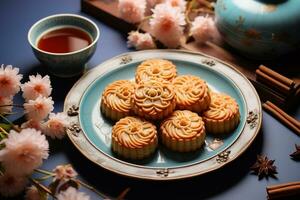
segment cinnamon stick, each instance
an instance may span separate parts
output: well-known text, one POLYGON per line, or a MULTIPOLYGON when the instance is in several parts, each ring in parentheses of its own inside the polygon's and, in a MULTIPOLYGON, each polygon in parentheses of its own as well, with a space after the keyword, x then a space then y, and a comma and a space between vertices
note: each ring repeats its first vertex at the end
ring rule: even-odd
POLYGON ((282 115, 268 104, 265 103, 262 105, 264 109, 265 110, 269 113, 274 117, 280 121, 285 125, 292 130, 299 136, 300 136, 300 129, 290 121, 282 115))
POLYGON ((279 113, 284 117, 287 119, 299 129, 300 129, 300 122, 286 113, 281 109, 271 102, 269 101, 267 101, 266 104, 267 104, 279 113))
POLYGON ((291 197, 300 195, 300 182, 292 182, 288 183, 282 184, 277 185, 269 186, 266 188, 268 196, 268 199, 272 199, 283 198, 291 197))
POLYGON ((263 65, 260 65, 259 68, 259 70, 271 77, 286 85, 290 88, 292 88, 295 84, 296 83, 292 80, 272 70, 263 65))
POLYGON ((290 93, 291 88, 288 86, 279 81, 278 80, 271 77, 261 71, 262 70, 257 69, 256 72, 257 78, 261 81, 270 86, 275 88, 279 91, 287 95, 288 94, 290 93))

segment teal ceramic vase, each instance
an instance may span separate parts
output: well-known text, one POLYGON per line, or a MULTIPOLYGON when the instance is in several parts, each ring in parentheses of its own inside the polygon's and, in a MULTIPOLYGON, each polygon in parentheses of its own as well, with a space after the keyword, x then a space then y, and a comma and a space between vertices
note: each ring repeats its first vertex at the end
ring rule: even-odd
POLYGON ((300 46, 300 0, 217 0, 215 11, 216 17, 216 23, 218 28, 224 39, 228 44, 236 49, 241 53, 249 57, 256 59, 273 59, 288 53, 299 48, 300 46))

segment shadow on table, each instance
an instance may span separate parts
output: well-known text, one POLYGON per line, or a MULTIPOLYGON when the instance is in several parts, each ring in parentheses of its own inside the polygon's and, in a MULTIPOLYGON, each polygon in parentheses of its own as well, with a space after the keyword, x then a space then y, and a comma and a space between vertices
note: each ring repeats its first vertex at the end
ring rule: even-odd
POLYGON ((220 169, 214 171, 197 177, 182 180, 170 181, 143 181, 136 179, 127 178, 110 172, 94 164, 81 155, 79 151, 75 149, 72 144, 67 144, 73 147, 66 149, 66 154, 74 167, 85 180, 105 194, 112 197, 117 197, 126 187, 132 188, 126 196, 129 199, 139 199, 143 196, 143 199, 154 199, 163 194, 168 194, 170 198, 174 197, 178 198, 189 197, 196 197, 199 199, 213 197, 216 193, 218 195, 236 185, 246 176, 250 173, 249 169, 256 160, 256 156, 262 152, 263 140, 263 133, 261 131, 251 146, 239 158, 220 169))

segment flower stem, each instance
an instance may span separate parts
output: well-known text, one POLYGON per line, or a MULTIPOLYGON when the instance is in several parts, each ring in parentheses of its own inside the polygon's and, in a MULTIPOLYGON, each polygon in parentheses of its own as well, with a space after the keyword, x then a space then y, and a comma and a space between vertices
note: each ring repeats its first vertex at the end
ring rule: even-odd
POLYGON ((35 169, 34 171, 42 174, 51 176, 55 176, 55 173, 50 172, 46 170, 39 169, 35 169))
POLYGON ((40 178, 36 178, 35 180, 40 181, 44 181, 55 176, 56 175, 47 175, 45 176, 44 176, 40 178))
POLYGON ((211 10, 206 8, 197 8, 199 9, 194 9, 191 11, 198 13, 198 12, 203 13, 210 14, 214 14, 214 11, 211 10))
POLYGON ((185 18, 188 24, 191 24, 192 23, 189 17, 190 13, 190 12, 192 9, 193 5, 195 2, 195 0, 192 0, 188 2, 185 13, 185 18))
POLYGON ((1 114, 0 113, 0 117, 12 126, 12 127, 15 131, 19 132, 22 130, 11 122, 11 121, 1 114))
POLYGON ((144 23, 148 20, 152 18, 151 14, 150 16, 148 16, 144 17, 140 23, 139 24, 137 28, 137 31, 139 31, 144 23))
POLYGON ((109 199, 107 196, 101 193, 93 187, 83 182, 78 179, 75 179, 77 180, 73 180, 77 182, 84 187, 94 192, 101 197, 106 198, 104 199, 109 199))
POLYGON ((0 126, 0 130, 2 134, 3 132, 7 137, 9 135, 7 131, 3 128, 0 126))
POLYGON ((123 191, 121 193, 116 199, 119 200, 125 199, 124 198, 126 195, 130 190, 129 186, 128 188, 127 188, 123 191))
POLYGON ((20 108, 24 108, 23 105, 15 104, 8 104, 6 105, 0 105, 0 107, 10 107, 11 106, 20 108))
POLYGON ((32 178, 29 178, 29 179, 33 184, 34 185, 38 188, 44 191, 50 195, 55 199, 57 199, 55 196, 48 187, 45 186, 40 183, 32 178))
POLYGON ((210 2, 206 0, 198 0, 199 3, 210 9, 213 9, 213 7, 211 3, 212 2, 210 2))

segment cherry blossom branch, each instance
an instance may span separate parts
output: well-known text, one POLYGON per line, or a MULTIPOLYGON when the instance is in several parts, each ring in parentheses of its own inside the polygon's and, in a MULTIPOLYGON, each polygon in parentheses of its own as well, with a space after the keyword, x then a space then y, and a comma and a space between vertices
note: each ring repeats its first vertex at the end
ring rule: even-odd
POLYGON ((29 178, 29 179, 32 183, 34 185, 38 188, 42 190, 47 193, 55 199, 57 199, 53 193, 52 193, 50 189, 40 183, 32 178, 29 178))
MULTIPOLYGON (((3 141, 1 140, 7 138, 8 134, 5 129, 3 129, 0 125, 0 141, 3 141)), ((3 142, 1 145, 0 143, 0 148, 1 150, 4 146, 3 142)))
POLYGON ((8 123, 10 124, 8 125, 11 125, 14 130, 18 132, 19 132, 22 130, 14 124, 4 116, 1 114, 0 113, 0 117, 8 123))
POLYGON ((195 2, 195 0, 192 0, 188 2, 185 13, 185 18, 187 23, 190 24, 192 23, 189 17, 190 13, 195 2))
POLYGON ((214 11, 210 9, 204 8, 196 8, 198 9, 194 9, 191 11, 198 13, 200 12, 201 13, 214 14, 214 11))
POLYGON ((204 0, 198 0, 199 3, 205 6, 210 9, 213 9, 213 7, 210 1, 204 0))
POLYGON ((0 107, 11 107, 11 106, 20 108, 24 108, 23 105, 13 104, 8 104, 6 105, 0 105, 0 107))
POLYGON ((35 180, 40 181, 44 181, 50 178, 53 178, 55 176, 53 175, 47 175, 45 176, 44 176, 40 178, 35 178, 35 180))
POLYGON ((84 187, 94 192, 101 197, 106 198, 104 199, 109 199, 107 196, 99 192, 98 190, 91 186, 85 183, 78 179, 73 179, 71 180, 75 181, 84 187))
POLYGON ((34 171, 42 174, 51 176, 55 176, 55 173, 52 173, 52 172, 40 169, 35 169, 34 171))
POLYGON ((127 188, 122 192, 121 193, 116 199, 119 200, 125 199, 124 198, 130 190, 129 186, 128 188, 127 188))

